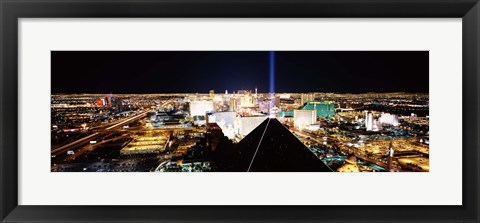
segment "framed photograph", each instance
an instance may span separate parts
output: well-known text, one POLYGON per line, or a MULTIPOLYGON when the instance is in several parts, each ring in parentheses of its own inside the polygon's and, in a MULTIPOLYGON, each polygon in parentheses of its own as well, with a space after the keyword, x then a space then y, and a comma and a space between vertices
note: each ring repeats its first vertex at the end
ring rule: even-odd
POLYGON ((479 102, 479 6, 477 1, 439 1, 417 0, 405 2, 387 0, 371 1, 298 1, 284 0, 262 1, 170 1, 162 0, 132 1, 49 0, 25 1, 3 0, 1 4, 1 61, 0 164, 1 172, 0 222, 273 222, 479 222, 479 196, 478 108, 479 102))

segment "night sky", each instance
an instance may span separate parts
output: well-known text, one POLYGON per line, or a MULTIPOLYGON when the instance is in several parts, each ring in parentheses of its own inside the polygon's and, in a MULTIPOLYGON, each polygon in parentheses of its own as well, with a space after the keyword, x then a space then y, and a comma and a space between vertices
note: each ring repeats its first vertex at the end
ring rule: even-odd
MULTIPOLYGON (((52 93, 112 93, 116 94, 133 93, 208 93, 212 88, 217 93, 236 91, 240 89, 253 89, 258 86, 258 92, 269 92, 269 51, 102 51, 51 51, 52 79, 52 93)), ((429 70, 429 51, 367 51, 361 52, 335 51, 276 51, 275 56, 275 92, 324 92, 347 93, 382 92, 428 92, 429 70)))

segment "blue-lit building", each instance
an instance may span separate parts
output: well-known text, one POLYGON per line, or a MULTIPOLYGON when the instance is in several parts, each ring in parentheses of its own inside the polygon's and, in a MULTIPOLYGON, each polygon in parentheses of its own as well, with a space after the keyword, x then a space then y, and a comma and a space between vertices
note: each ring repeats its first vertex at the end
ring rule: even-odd
POLYGON ((280 117, 293 117, 294 113, 294 111, 281 111, 277 113, 277 116, 280 117))
POLYGON ((335 115, 335 106, 334 102, 330 101, 322 101, 320 102, 309 102, 305 103, 301 110, 316 110, 317 112, 317 117, 331 118, 332 117, 335 115))
MULTIPOLYGON (((299 109, 302 110, 316 110, 317 116, 318 117, 328 118, 332 118, 335 114, 335 103, 332 101, 323 101, 319 102, 307 102, 299 109)), ((281 111, 277 113, 278 117, 293 117, 294 112, 292 111, 281 111)))

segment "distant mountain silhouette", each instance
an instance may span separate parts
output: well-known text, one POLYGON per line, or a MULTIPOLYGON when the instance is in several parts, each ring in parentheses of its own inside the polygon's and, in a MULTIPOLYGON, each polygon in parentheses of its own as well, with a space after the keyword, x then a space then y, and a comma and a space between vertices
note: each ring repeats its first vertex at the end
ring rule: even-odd
POLYGON ((332 170, 317 157, 284 126, 276 118, 268 118, 237 144, 235 145, 227 141, 220 143, 216 152, 215 157, 217 164, 215 171, 260 172, 332 172, 332 170))

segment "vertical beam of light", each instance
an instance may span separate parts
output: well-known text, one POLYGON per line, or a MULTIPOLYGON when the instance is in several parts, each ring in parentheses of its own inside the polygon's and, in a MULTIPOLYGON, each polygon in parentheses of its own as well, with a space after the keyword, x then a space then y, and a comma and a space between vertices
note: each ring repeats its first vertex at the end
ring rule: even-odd
POLYGON ((275 89, 274 84, 275 80, 275 51, 270 51, 269 54, 269 92, 270 96, 269 109, 269 118, 273 118, 275 117, 272 111, 272 109, 274 105, 274 95, 275 89))
POLYGON ((271 94, 273 94, 275 91, 274 85, 275 73, 275 51, 270 51, 269 56, 269 63, 270 61, 269 68, 269 78, 270 82, 269 89, 271 94))

